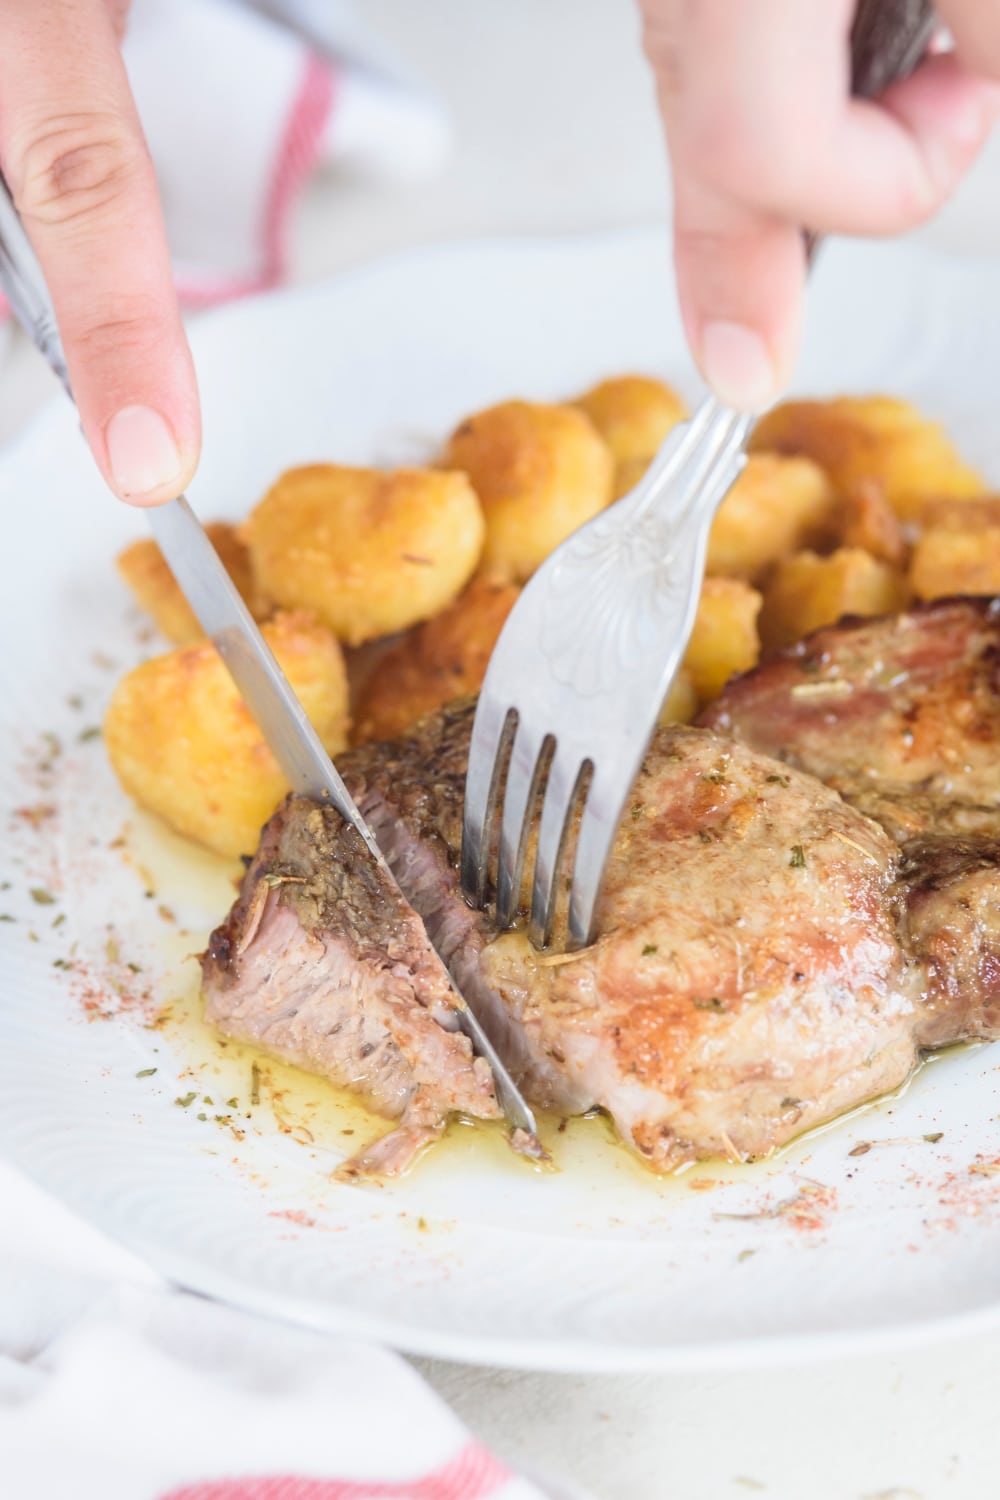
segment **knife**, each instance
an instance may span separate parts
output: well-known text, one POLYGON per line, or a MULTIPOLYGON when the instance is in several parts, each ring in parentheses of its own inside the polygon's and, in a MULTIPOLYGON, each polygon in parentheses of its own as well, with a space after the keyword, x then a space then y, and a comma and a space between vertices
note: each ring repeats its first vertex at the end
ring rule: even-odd
MULTIPOLYGON (((401 890, 372 832, 360 812, 185 496, 181 496, 146 511, 158 545, 207 636, 213 641, 294 793, 331 803, 358 832, 392 889, 401 890)), ((0 176, 0 283, 15 315, 72 399, 72 391, 54 310, 44 278, 5 182, 0 176)), ((523 1154, 542 1156, 535 1119, 482 1024, 467 1003, 443 959, 438 956, 452 990, 459 1025, 491 1067, 499 1101, 512 1130, 529 1138, 516 1143, 523 1154)))

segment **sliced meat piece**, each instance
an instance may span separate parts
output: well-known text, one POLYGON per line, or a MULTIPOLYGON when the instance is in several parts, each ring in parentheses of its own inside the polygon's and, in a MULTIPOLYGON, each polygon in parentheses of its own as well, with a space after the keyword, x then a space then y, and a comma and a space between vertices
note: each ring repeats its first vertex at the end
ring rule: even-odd
POLYGON ((486 914, 470 907, 460 890, 459 865, 464 788, 474 703, 470 700, 452 705, 418 723, 405 740, 362 746, 337 762, 361 812, 372 828, 390 866, 422 918, 434 944, 481 1019, 488 1017, 491 1037, 516 1081, 535 1103, 543 1105, 561 1097, 562 1080, 549 1059, 534 1046, 516 1011, 512 1011, 484 977, 480 955, 496 934, 486 914))
POLYGON ((581 953, 538 955, 519 932, 493 937, 483 915, 470 911, 457 888, 462 796, 472 713, 471 704, 424 721, 405 742, 356 750, 341 763, 345 777, 465 990, 507 1023, 508 1058, 533 1102, 571 1113, 601 1106, 612 1115, 625 1141, 658 1170, 703 1155, 760 1156, 805 1128, 902 1082, 917 1061, 913 1032, 920 977, 901 952, 889 893, 896 875, 896 848, 879 828, 813 779, 708 733, 681 729, 660 731, 646 760, 612 857, 598 918, 599 941, 581 953))
POLYGON ((488 1119, 499 1115, 488 1064, 472 1055, 470 1043, 458 1029, 452 994, 420 921, 384 878, 357 834, 333 808, 290 796, 270 820, 228 920, 212 934, 202 965, 206 1019, 227 1035, 256 1044, 363 1096, 377 1113, 401 1121, 400 1127, 348 1166, 347 1172, 391 1175, 405 1169, 422 1146, 439 1134, 449 1114, 457 1112, 488 1119))

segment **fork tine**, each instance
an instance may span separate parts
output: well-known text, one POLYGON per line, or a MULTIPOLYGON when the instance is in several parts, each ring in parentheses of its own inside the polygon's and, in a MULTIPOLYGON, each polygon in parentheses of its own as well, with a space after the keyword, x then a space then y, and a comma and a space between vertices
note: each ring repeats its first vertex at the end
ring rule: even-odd
POLYGON ((489 856, 500 788, 500 776, 507 748, 516 730, 517 719, 512 710, 502 710, 497 702, 484 692, 480 699, 470 746, 464 802, 461 859, 461 882, 464 890, 477 907, 482 908, 486 898, 489 856))
POLYGON ((558 747, 546 783, 540 819, 533 883, 529 938, 536 949, 545 946, 550 940, 558 893, 558 881, 570 816, 575 805, 586 766, 575 767, 571 758, 559 752, 558 747))
POLYGON ((522 720, 518 727, 511 753, 504 795, 498 857, 496 889, 496 914, 498 927, 503 930, 512 922, 518 903, 531 814, 538 787, 546 749, 551 743, 550 735, 540 740, 529 733, 522 720))
POLYGON ((600 892, 606 861, 616 834, 629 788, 628 784, 618 786, 595 767, 583 810, 577 842, 570 899, 568 926, 568 947, 572 949, 587 946, 592 940, 596 905, 600 892))

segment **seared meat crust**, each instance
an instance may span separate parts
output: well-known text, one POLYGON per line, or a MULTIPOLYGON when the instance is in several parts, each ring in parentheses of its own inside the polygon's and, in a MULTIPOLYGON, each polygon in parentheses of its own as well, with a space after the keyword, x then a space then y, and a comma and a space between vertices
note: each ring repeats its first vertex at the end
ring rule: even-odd
POLYGON ((731 683, 698 722, 718 732, 727 732, 816 776, 885 827, 902 849, 896 896, 902 908, 900 932, 904 947, 921 968, 924 988, 915 1038, 922 1047, 932 1047, 970 1037, 1000 1036, 1000 599, 947 599, 920 606, 906 614, 874 620, 847 621, 819 632, 731 683))
POLYGON ((814 775, 884 826, 901 845, 920 837, 996 835, 1000 819, 1000 600, 939 600, 893 617, 847 621, 821 630, 730 683, 719 698, 698 719, 700 725, 732 736, 814 775))

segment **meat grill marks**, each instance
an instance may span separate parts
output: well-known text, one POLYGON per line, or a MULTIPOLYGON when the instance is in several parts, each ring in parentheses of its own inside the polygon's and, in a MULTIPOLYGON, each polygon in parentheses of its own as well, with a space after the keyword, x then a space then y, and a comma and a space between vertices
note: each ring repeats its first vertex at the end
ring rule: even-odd
POLYGON ((993 1038, 1000 1035, 1000 600, 950 599, 927 604, 899 616, 846 622, 818 632, 731 683, 699 721, 708 728, 731 735, 818 777, 886 828, 902 850, 896 895, 901 905, 900 931, 905 948, 922 969, 924 988, 916 1036, 920 1046, 931 1047, 970 1037, 993 1038))
POLYGON ((202 965, 206 1018, 227 1035, 256 1044, 363 1096, 376 1111, 401 1125, 343 1169, 345 1175, 392 1175, 406 1168, 416 1153, 438 1134, 453 1111, 487 1119, 500 1115, 487 1063, 473 1056, 468 1039, 458 1029, 452 994, 418 918, 385 879, 355 831, 331 807, 290 796, 266 826, 237 901, 225 923, 212 934, 202 965))

